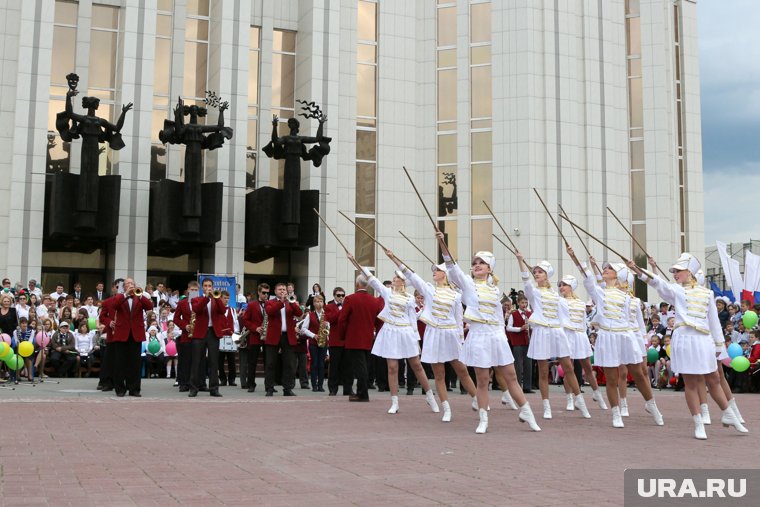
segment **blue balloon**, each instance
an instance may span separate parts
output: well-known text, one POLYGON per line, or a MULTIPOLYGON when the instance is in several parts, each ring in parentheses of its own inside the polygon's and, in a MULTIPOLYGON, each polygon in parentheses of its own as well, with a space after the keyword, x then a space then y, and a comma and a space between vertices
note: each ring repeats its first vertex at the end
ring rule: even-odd
POLYGON ((732 359, 739 356, 743 355, 743 351, 741 346, 740 345, 736 343, 732 343, 732 344, 728 346, 727 351, 728 354, 732 359))

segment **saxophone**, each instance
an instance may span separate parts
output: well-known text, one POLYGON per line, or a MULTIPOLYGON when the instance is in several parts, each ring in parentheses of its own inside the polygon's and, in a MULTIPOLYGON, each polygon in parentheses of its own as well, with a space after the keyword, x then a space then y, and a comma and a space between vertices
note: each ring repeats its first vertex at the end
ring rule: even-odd
POLYGON ((190 322, 188 326, 189 327, 188 334, 191 338, 192 337, 194 330, 196 318, 196 314, 195 312, 191 312, 191 317, 190 322))
POLYGON ((329 334, 330 330, 329 322, 326 321, 324 317, 324 310, 319 317, 319 327, 317 335, 317 346, 320 348, 325 348, 328 343, 329 334))
POLYGON ((262 311, 263 314, 263 318, 261 328, 262 328, 262 332, 260 335, 260 340, 265 340, 267 332, 268 326, 268 315, 265 310, 262 311))

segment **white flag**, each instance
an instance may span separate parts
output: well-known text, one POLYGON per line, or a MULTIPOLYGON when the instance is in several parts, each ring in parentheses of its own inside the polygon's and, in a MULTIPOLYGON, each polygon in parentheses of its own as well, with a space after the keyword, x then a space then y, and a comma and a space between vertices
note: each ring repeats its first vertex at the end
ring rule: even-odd
POLYGON ((760 256, 753 254, 748 249, 745 253, 745 265, 744 286, 744 290, 754 293, 760 289, 760 256))
POLYGON ((731 289, 736 301, 741 301, 741 294, 744 286, 740 271, 739 262, 736 260, 729 257, 727 253, 727 245, 719 241, 716 241, 716 245, 721 261, 722 266, 726 280, 731 289))

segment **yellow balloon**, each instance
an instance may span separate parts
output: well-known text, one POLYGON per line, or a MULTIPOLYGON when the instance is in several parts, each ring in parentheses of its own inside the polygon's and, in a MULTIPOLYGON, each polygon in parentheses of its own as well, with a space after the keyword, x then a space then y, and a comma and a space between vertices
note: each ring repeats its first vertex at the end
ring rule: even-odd
POLYGON ((8 344, 4 342, 0 342, 0 360, 4 360, 11 356, 13 352, 11 348, 8 344))
POLYGON ((666 348, 666 352, 669 358, 670 356, 671 358, 671 345, 668 345, 666 348))
POLYGON ((23 357, 28 357, 32 355, 34 351, 34 347, 32 343, 28 341, 23 341, 19 343, 18 350, 18 354, 23 357))

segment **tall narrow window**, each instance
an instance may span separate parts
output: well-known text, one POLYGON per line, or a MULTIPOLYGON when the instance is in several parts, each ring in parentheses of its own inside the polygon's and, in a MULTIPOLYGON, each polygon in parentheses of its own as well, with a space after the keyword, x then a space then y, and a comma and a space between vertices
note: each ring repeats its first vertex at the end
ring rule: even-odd
POLYGON ((246 193, 253 191, 257 185, 257 172, 258 120, 259 74, 260 50, 260 28, 251 25, 249 35, 250 39, 249 44, 248 94, 248 134, 246 146, 246 193))
MULTIPOLYGON (((205 106, 203 101, 206 97, 208 69, 209 23, 209 0, 190 0, 187 5, 185 25, 183 92, 182 96, 186 105, 194 105, 205 106)), ((180 181, 184 181, 184 155, 185 147, 181 146, 179 150, 182 161, 182 169, 180 173, 180 181)), ((197 122, 205 125, 206 117, 198 117, 197 122)), ((205 171, 206 165, 204 160, 203 166, 205 171)))
POLYGON ((674 42, 673 47, 674 59, 675 93, 676 105, 675 103, 676 125, 677 177, 679 192, 679 237, 681 251, 685 251, 689 248, 686 235, 687 223, 687 218, 686 165, 684 122, 684 101, 682 81, 683 67, 683 41, 681 35, 681 20, 679 3, 674 3, 673 8, 673 24, 674 42))
POLYGON ((159 0, 157 6, 156 33, 154 65, 153 113, 152 114, 150 180, 155 181, 166 179, 167 159, 167 147, 160 143, 158 135, 163 128, 163 121, 169 117, 171 108, 170 103, 171 68, 173 24, 173 0, 159 0))
MULTIPOLYGON (((287 119, 295 116, 294 108, 295 102, 294 92, 295 88, 296 32, 275 29, 273 33, 272 78, 272 114, 276 115, 282 120, 279 125, 279 135, 288 135, 287 119)), ((283 188, 284 166, 284 159, 276 162, 270 161, 270 186, 277 188, 283 188)))

